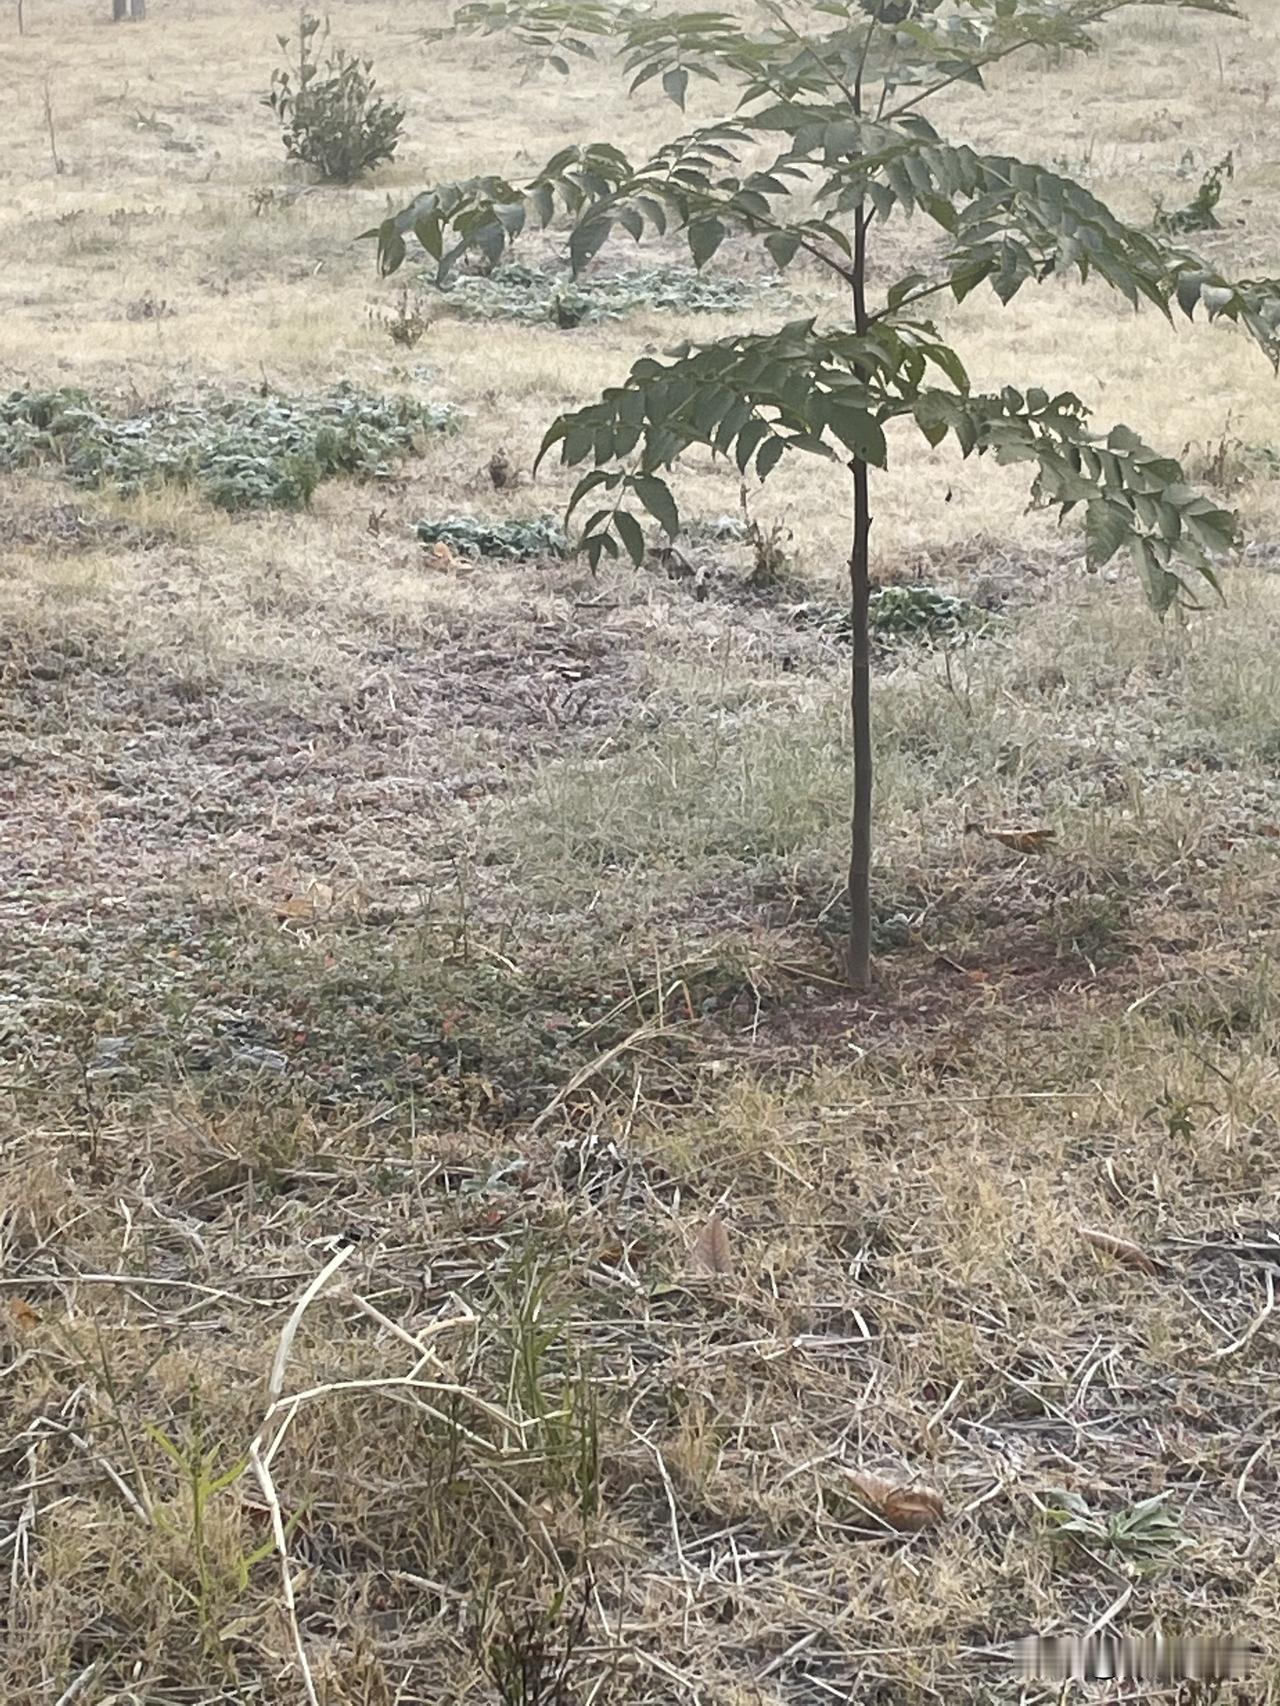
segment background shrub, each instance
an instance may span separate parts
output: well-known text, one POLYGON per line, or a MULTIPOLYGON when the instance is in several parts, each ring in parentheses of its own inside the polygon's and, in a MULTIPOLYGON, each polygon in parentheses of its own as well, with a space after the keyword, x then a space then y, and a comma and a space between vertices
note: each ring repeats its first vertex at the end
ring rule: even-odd
MULTIPOLYGON (((376 91, 371 59, 355 57, 342 48, 331 49, 321 66, 317 56, 320 43, 328 38, 329 21, 305 14, 300 21, 297 64, 276 69, 265 102, 281 122, 285 149, 289 158, 314 168, 326 182, 349 183, 394 155, 403 130, 404 108, 384 100, 376 91)), ((289 37, 277 37, 282 50, 288 51, 289 37)))

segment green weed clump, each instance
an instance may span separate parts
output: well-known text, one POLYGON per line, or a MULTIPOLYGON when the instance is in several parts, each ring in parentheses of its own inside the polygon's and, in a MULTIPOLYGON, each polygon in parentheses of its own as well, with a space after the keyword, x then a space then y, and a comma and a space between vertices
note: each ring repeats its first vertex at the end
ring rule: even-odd
POLYGON ((781 283, 768 277, 754 280, 707 276, 692 269, 672 266, 628 270, 589 280, 573 280, 568 274, 511 262, 486 275, 459 275, 438 292, 448 310, 458 317, 479 320, 506 320, 532 324, 552 324, 564 329, 594 322, 619 320, 635 312, 723 313, 740 312, 767 291, 777 297, 781 283))
POLYGON ((933 640, 948 638, 986 622, 985 614, 964 599, 925 585, 892 585, 874 590, 871 597, 870 620, 872 633, 883 639, 915 638, 933 640))
POLYGON ((155 404, 127 417, 115 417, 81 390, 14 391, 0 401, 0 470, 55 463, 79 486, 106 487, 126 495, 167 483, 193 488, 219 508, 230 511, 276 506, 304 507, 322 480, 342 474, 373 480, 389 477, 394 463, 416 451, 427 434, 453 429, 457 413, 447 406, 371 396, 345 383, 321 395, 293 399, 274 395, 155 404))
POLYGON ((1127 1509, 1109 1514, 1097 1512, 1077 1493, 1067 1491, 1056 1493, 1056 1503, 1045 1508, 1053 1533, 1088 1550, 1110 1551, 1125 1555, 1136 1563, 1151 1564, 1167 1558, 1191 1544, 1178 1519, 1167 1507, 1167 1493, 1147 1498, 1127 1509))
POLYGON ((549 557, 564 557, 568 551, 568 540, 560 522, 549 516, 501 522, 467 516, 451 515, 435 521, 423 520, 417 523, 417 536, 424 545, 443 544, 457 555, 473 558, 490 558, 533 561, 549 557))
MULTIPOLYGON (((926 585, 892 585, 872 590, 869 613, 869 627, 872 637, 884 644, 919 642, 925 644, 939 643, 983 630, 991 621, 989 614, 967 600, 926 585)), ((838 640, 850 641, 851 628, 848 610, 840 606, 807 603, 793 612, 797 620, 816 627, 838 640)))

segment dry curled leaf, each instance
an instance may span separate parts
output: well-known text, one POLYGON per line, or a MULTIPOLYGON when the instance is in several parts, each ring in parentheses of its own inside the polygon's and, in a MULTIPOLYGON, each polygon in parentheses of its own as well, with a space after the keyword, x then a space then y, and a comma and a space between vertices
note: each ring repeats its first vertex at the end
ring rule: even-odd
POLYGON ((713 1213, 696 1237, 690 1249, 689 1264, 692 1270, 699 1273, 729 1276, 733 1273, 727 1230, 718 1213, 713 1213))
POLYGON ((440 572, 447 572, 456 568, 457 564, 454 554, 444 541, 436 541, 426 546, 423 553, 423 562, 427 568, 440 572))
POLYGON ((318 882, 304 890, 293 892, 277 905, 277 914, 281 921, 299 923, 310 922, 322 914, 332 910, 334 902, 334 891, 330 885, 318 882))
POLYGON ((847 1470, 846 1475, 850 1486, 860 1504, 887 1526, 899 1532, 917 1532, 941 1523, 944 1516, 944 1506, 940 1494, 928 1488, 897 1485, 868 1472, 847 1470))
POLYGON ((1111 1256, 1122 1265, 1146 1274, 1155 1274, 1161 1271, 1163 1265, 1135 1243, 1097 1229, 1081 1226, 1079 1230, 1080 1236, 1095 1248, 1111 1256))

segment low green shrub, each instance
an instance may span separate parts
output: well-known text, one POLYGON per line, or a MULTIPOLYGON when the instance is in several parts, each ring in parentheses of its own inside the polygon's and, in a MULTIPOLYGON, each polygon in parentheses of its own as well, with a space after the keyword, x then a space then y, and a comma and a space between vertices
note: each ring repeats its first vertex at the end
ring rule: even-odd
POLYGON ((0 470, 43 463, 56 463, 79 486, 102 486, 126 494, 169 482, 198 490, 215 506, 230 511, 272 506, 299 507, 307 503, 321 480, 343 474, 365 479, 388 478, 394 463, 418 449, 425 435, 454 428, 457 416, 448 406, 374 397, 345 384, 317 396, 292 399, 275 395, 158 404, 126 417, 114 417, 81 390, 14 391, 0 401, 0 470))
MULTIPOLYGON (((404 109, 378 95, 370 58, 363 59, 340 48, 332 49, 322 65, 317 58, 317 48, 329 35, 328 20, 305 14, 301 20, 296 64, 274 71, 269 93, 262 99, 281 122, 284 147, 289 158, 313 168, 325 182, 347 184, 394 156, 403 130, 404 109)), ((279 36, 280 49, 288 51, 289 37, 279 36)))

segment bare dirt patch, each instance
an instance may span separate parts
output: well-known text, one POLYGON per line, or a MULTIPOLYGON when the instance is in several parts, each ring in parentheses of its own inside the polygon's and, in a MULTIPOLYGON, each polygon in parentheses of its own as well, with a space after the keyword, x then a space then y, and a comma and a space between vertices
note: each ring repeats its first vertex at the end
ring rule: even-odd
POLYGON ((13 504, 0 511, 0 547, 21 546, 62 553, 100 548, 123 549, 154 549, 167 542, 161 530, 138 528, 119 518, 109 518, 92 514, 74 503, 55 503, 39 507, 13 504))

